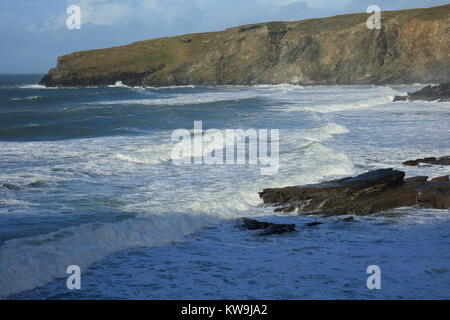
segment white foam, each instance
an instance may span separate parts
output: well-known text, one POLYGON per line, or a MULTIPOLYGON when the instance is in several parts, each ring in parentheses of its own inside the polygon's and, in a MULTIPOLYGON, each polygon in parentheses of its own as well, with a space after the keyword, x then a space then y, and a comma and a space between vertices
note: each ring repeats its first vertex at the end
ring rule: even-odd
POLYGON ((146 157, 138 156, 125 155, 120 153, 117 153, 115 157, 120 160, 125 161, 127 161, 139 164, 156 164, 164 162, 169 160, 169 158, 162 155, 156 155, 156 158, 150 158, 146 157))
POLYGON ((27 96, 29 97, 19 98, 12 98, 10 99, 14 101, 27 100, 36 100, 44 97, 40 96, 27 96))
POLYGON ((27 85, 19 86, 19 88, 24 89, 35 89, 39 90, 48 89, 57 89, 60 87, 47 87, 43 85, 35 84, 29 84, 31 85, 27 85))
POLYGON ((282 90, 283 91, 288 91, 301 90, 305 88, 305 87, 301 85, 297 85, 293 84, 284 83, 282 84, 275 85, 267 84, 253 85, 252 88, 261 89, 272 89, 278 91, 282 90))
MULTIPOLYGON (((183 159, 183 154, 172 154, 172 150, 176 143, 170 143, 170 137, 167 136, 161 139, 169 142, 143 146, 137 150, 116 153, 114 156, 117 160, 126 161, 138 164, 145 164, 149 165, 165 163, 172 160, 179 160, 183 159)), ((281 138, 282 148, 281 153, 284 149, 303 148, 304 140, 318 142, 328 140, 334 135, 349 133, 348 129, 341 125, 334 123, 326 123, 326 124, 310 129, 303 130, 296 132, 281 130, 281 138)), ((192 154, 188 155, 190 157, 198 157, 208 155, 214 151, 221 150, 225 148, 233 148, 237 142, 242 142, 245 137, 243 135, 239 135, 239 131, 235 131, 234 139, 225 133, 225 128, 216 132, 205 131, 203 137, 203 148, 194 149, 192 154), (225 138, 225 140, 218 139, 214 139, 215 134, 225 138)), ((191 140, 184 140, 177 143, 185 149, 191 150, 191 140)))
POLYGON ((131 105, 135 104, 144 105, 176 105, 199 104, 211 103, 215 102, 226 101, 235 101, 245 99, 254 98, 262 95, 256 92, 246 91, 241 92, 237 91, 235 92, 216 92, 192 94, 178 94, 170 96, 167 98, 143 99, 116 100, 114 101, 105 101, 90 103, 91 104, 109 105, 126 104, 131 105))
POLYGON ((113 85, 108 85, 109 88, 130 88, 130 87, 122 83, 122 81, 115 81, 117 82, 113 85))
MULTIPOLYGON (((83 273, 90 264, 100 261, 107 255, 128 248, 163 246, 174 241, 183 241, 187 235, 207 227, 235 217, 273 215, 272 209, 262 206, 258 193, 264 188, 309 184, 364 172, 373 167, 399 166, 410 175, 443 175, 449 168, 431 167, 402 168, 401 161, 432 155, 448 155, 446 143, 438 133, 449 131, 444 120, 446 104, 428 103, 384 103, 397 93, 390 88, 375 86, 354 87, 334 86, 303 87, 289 85, 254 87, 225 87, 219 90, 215 88, 204 93, 195 93, 186 88, 187 95, 167 93, 158 101, 149 102, 149 105, 163 103, 178 105, 185 103, 224 101, 254 97, 270 100, 273 112, 262 122, 280 126, 280 169, 277 175, 268 177, 260 176, 258 167, 245 165, 221 166, 173 166, 169 164, 171 153, 170 132, 148 132, 143 136, 121 136, 71 140, 61 142, 0 142, 3 163, 10 164, 22 163, 23 167, 12 166, 0 174, 0 181, 23 187, 38 179, 47 182, 51 187, 34 190, 33 194, 40 198, 54 186, 76 185, 80 181, 86 186, 92 183, 100 194, 116 198, 114 210, 129 214, 139 214, 136 218, 114 223, 92 223, 47 234, 8 241, 0 249, 0 296, 5 297, 13 293, 43 285, 57 277, 66 277, 65 268, 70 264, 80 264, 83 273), (419 130, 411 141, 400 145, 398 139, 411 137, 409 127, 419 130), (365 109, 345 117, 332 112, 365 109), (351 141, 345 136, 331 140, 334 135, 345 134, 352 131, 351 141), (414 126, 423 121, 433 121, 431 126, 414 126), (308 111, 308 114, 282 114, 283 111, 294 112, 308 111), (291 121, 299 121, 300 125, 291 125, 291 121), (61 168, 65 170, 53 171, 49 168, 61 168), (123 192, 115 192, 119 186, 123 192)), ((355 224, 339 223, 341 217, 329 220, 316 235, 298 231, 294 237, 277 237, 263 242, 269 246, 260 251, 261 257, 266 257, 268 248, 276 253, 280 239, 284 248, 298 249, 298 243, 306 241, 308 246, 330 244, 325 251, 333 253, 336 244, 347 242, 348 237, 361 242, 360 252, 372 252, 379 244, 368 245, 355 232, 346 233, 343 227, 353 229, 355 224), (330 232, 339 236, 330 238, 330 232)), ((405 208, 395 211, 395 222, 406 228, 414 225, 441 224, 450 218, 448 210, 424 210, 405 208)), ((0 204, 4 205, 3 213, 10 209, 20 213, 51 214, 55 216, 66 203, 45 211, 33 197, 28 204, 19 196, 25 192, 0 188, 0 204)), ((358 229, 362 226, 364 234, 384 240, 383 232, 391 231, 374 225, 391 220, 387 213, 358 219, 358 229)), ((266 275, 280 274, 279 264, 268 262, 266 275)), ((220 234, 230 234, 229 228, 211 229, 211 239, 220 234)), ((274 295, 272 288, 280 279, 268 280, 267 295, 274 295)), ((122 256, 116 255, 126 271, 131 270, 129 260, 123 261, 122 256)), ((140 94, 151 93, 150 98, 160 94, 144 88, 136 88, 140 94)), ((228 245, 237 247, 239 239, 230 236, 228 245)), ((116 290, 132 296, 131 289, 121 286, 116 290)), ((207 152, 223 146, 214 143, 203 150, 207 152)), ((313 281, 306 288, 313 293, 318 281, 313 281)), ((311 275, 317 276, 316 265, 309 268, 311 275)), ((196 289, 208 292, 210 283, 196 289)), ((342 262, 330 253, 332 263, 342 262)), ((61 278, 55 286, 63 286, 66 280, 61 278)), ((313 252, 322 260, 320 249, 313 252)), ((254 250, 250 250, 249 259, 254 259, 254 250)), ((260 247, 260 239, 255 239, 255 245, 260 247)), ((112 270, 104 263, 102 270, 112 270)), ((237 253, 234 261, 242 262, 237 253)), ((97 284, 109 291, 108 285, 97 284)), ((248 285, 249 293, 255 286, 248 285)), ((144 268, 148 261, 143 257, 144 268)), ((161 288, 155 295, 165 291, 161 288)), ((261 110, 268 111, 267 105, 261 110)))
MULTIPOLYGON (((65 277, 65 267, 71 264, 77 264, 84 268, 93 263, 102 260, 106 255, 128 248, 161 246, 174 241, 182 241, 186 235, 222 220, 242 216, 272 214, 272 209, 260 207, 261 201, 258 194, 263 188, 314 183, 336 177, 352 175, 355 171, 351 158, 341 151, 343 146, 335 148, 328 142, 333 135, 349 133, 347 128, 334 122, 334 114, 322 114, 339 110, 365 108, 390 101, 395 91, 385 87, 352 88, 336 87, 305 87, 289 85, 238 88, 226 88, 220 91, 178 94, 170 93, 159 99, 135 99, 100 103, 105 104, 166 104, 173 105, 194 104, 255 98, 278 102, 273 104, 277 111, 294 110, 301 111, 315 104, 313 123, 323 123, 306 129, 280 129, 280 156, 281 166, 278 175, 268 177, 260 176, 258 167, 245 165, 217 166, 168 166, 173 145, 170 141, 170 132, 150 132, 143 137, 137 136, 130 137, 122 136, 72 140, 65 140, 63 144, 52 142, 0 142, 3 160, 8 163, 20 162, 32 169, 31 172, 6 172, 0 175, 0 181, 10 182, 22 187, 39 178, 52 186, 66 181, 98 184, 99 180, 117 183, 128 191, 117 195, 120 212, 139 213, 137 218, 115 223, 99 223, 83 225, 44 235, 8 241, 0 249, 0 296, 4 297, 13 293, 43 285, 57 277, 65 277), (70 171, 50 171, 49 167, 70 167, 70 171)), ((12 191, 4 190, 7 205, 25 205, 12 191)), ((214 139, 203 149, 203 154, 224 147, 214 139)), ((278 117, 273 123, 285 124, 278 117)), ((386 152, 380 152, 379 160, 386 156, 386 152)), ((281 117, 291 116, 282 113, 281 117)))
POLYGON ((387 96, 375 98, 361 100, 354 102, 350 102, 334 104, 317 105, 310 107, 306 107, 296 108, 294 107, 287 110, 288 111, 299 111, 299 109, 302 111, 312 111, 322 113, 326 113, 340 111, 367 108, 388 103, 392 102, 394 95, 389 95, 391 96, 387 96))
POLYGON ((349 130, 345 127, 341 125, 334 123, 325 123, 327 124, 307 130, 303 131, 301 135, 302 138, 312 141, 323 141, 332 138, 333 135, 340 134, 344 134, 349 132, 349 130))
MULTIPOLYGON (((274 101, 286 103, 274 109, 287 112, 310 111, 324 113, 352 109, 365 108, 389 102, 400 92, 388 87, 369 87, 364 91, 360 88, 340 86, 330 88, 325 86, 319 87, 304 87, 296 85, 286 84, 278 85, 234 86, 224 86, 223 90, 214 92, 166 94, 164 98, 116 100, 95 102, 89 104, 112 105, 120 104, 159 105, 176 105, 201 104, 228 101, 237 101, 245 99, 259 98, 274 101), (326 103, 322 100, 316 104, 310 97, 317 99, 317 92, 324 91, 324 97, 328 97, 330 101, 326 101, 326 103), (337 105, 334 101, 340 101, 337 105)), ((153 92, 147 88, 133 88, 144 94, 153 92)))
POLYGON ((192 85, 171 85, 173 86, 168 86, 154 87, 150 86, 144 87, 135 87, 132 89, 136 89, 147 90, 145 89, 154 90, 159 90, 172 89, 189 88, 195 88, 198 86, 192 85))
MULTIPOLYGON (((102 224, 96 223, 60 230, 54 233, 7 241, 0 249, 0 298, 42 285, 58 277, 64 277, 66 266, 74 264, 79 265, 82 269, 103 259, 108 254, 129 248, 162 246, 174 241, 182 241, 185 236, 224 219, 242 216, 258 215, 271 210, 257 207, 261 202, 257 193, 264 188, 317 182, 327 176, 349 174, 352 170, 351 161, 344 155, 318 143, 308 146, 301 154, 290 148, 290 144, 303 139, 304 132, 284 132, 286 140, 282 140, 283 164, 278 175, 269 178, 260 176, 258 168, 242 166, 199 166, 191 168, 170 168, 180 173, 164 176, 151 182, 138 193, 127 195, 128 204, 120 209, 125 212, 139 212, 139 217, 120 222, 102 224), (211 184, 205 189, 194 184, 197 175, 211 184), (236 175, 243 175, 240 184, 236 184, 236 175)), ((93 176, 130 174, 130 180, 137 175, 157 176, 167 170, 157 165, 144 172, 142 168, 134 168, 128 163, 157 164, 170 155, 171 142, 156 144, 162 137, 157 137, 149 143, 148 138, 118 138, 86 139, 84 143, 77 141, 68 141, 57 150, 52 142, 8 143, 7 152, 23 150, 24 154, 32 147, 36 152, 33 156, 43 159, 49 155, 53 158, 74 156, 81 160, 71 166, 73 172, 88 174, 83 179, 93 176), (115 155, 105 159, 105 154, 115 155)), ((339 125, 330 124, 314 129, 328 134, 345 132, 339 125)), ((66 179, 65 174, 56 171, 55 178, 66 179)), ((36 179, 36 174, 19 183, 36 179)), ((220 146, 211 146, 210 150, 220 146)), ((55 179, 49 176, 46 180, 55 179)))
POLYGON ((129 248, 140 247, 150 247, 161 246, 169 243, 182 241, 185 235, 195 232, 218 220, 210 216, 177 214, 170 214, 166 215, 136 218, 116 223, 103 224, 93 223, 71 228, 64 229, 49 234, 11 240, 6 242, 0 249, 0 298, 28 289, 43 285, 56 278, 66 276, 65 271, 69 265, 78 265, 82 270, 87 266, 102 259, 108 254, 129 248))

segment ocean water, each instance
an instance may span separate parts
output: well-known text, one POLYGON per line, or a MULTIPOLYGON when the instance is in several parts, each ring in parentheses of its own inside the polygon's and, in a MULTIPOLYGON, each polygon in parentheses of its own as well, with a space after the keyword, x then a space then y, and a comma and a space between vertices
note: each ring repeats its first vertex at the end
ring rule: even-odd
POLYGON ((37 85, 41 75, 0 75, 0 298, 7 299, 382 299, 450 299, 450 210, 426 210, 415 208, 401 208, 348 222, 341 217, 326 218, 314 216, 277 213, 261 204, 258 194, 263 188, 307 184, 389 167, 406 171, 407 175, 426 175, 433 177, 450 173, 450 168, 442 166, 403 167, 402 161, 427 156, 450 155, 450 103, 422 102, 391 102, 395 95, 418 89, 424 85, 394 86, 311 86, 279 85, 200 87, 132 88, 121 86, 82 88, 47 88, 37 85), (277 175, 265 176, 260 174, 261 165, 174 165, 171 159, 172 131, 183 128, 193 131, 194 121, 202 120, 204 129, 280 129, 280 167, 277 175), (263 237, 239 228, 240 217, 256 217, 261 220, 297 224, 297 231, 283 235, 263 237), (66 269, 70 264, 81 267, 81 290, 68 290, 66 269), (369 290, 366 285, 368 265, 378 265, 381 270, 381 290, 369 290), (322 226, 305 227, 311 221, 322 221, 322 226))

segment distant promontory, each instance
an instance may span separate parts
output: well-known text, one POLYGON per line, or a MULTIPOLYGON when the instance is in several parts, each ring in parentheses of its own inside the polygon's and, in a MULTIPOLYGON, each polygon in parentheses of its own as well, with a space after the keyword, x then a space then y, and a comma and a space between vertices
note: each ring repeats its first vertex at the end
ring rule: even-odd
POLYGON ((436 83, 450 82, 450 5, 431 8, 381 12, 382 24, 380 29, 367 29, 366 22, 370 14, 364 13, 343 15, 326 18, 298 21, 261 23, 236 27, 221 31, 153 39, 111 48, 78 52, 58 57, 57 66, 41 79, 41 84, 48 86, 85 86, 114 84, 118 81, 130 86, 207 85, 241 85, 286 83, 308 85, 355 84, 436 83))

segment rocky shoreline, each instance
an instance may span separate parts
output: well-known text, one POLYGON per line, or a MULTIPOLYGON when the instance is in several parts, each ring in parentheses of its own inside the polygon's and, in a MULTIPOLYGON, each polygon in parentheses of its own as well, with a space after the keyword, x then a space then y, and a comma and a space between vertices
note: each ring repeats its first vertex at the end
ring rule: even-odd
POLYGON ((344 178, 311 185, 264 189, 259 195, 265 204, 273 206, 276 212, 294 212, 312 214, 319 214, 325 216, 356 214, 361 215, 367 215, 402 207, 413 207, 443 209, 450 209, 450 183, 449 176, 438 177, 428 180, 428 176, 418 176, 406 178, 404 172, 390 168, 372 171, 353 177, 344 178))
MULTIPOLYGON (((308 185, 265 189, 259 194, 265 205, 273 206, 275 212, 296 212, 300 214, 314 214, 322 216, 368 215, 403 207, 412 207, 442 209, 450 209, 450 180, 449 175, 437 177, 429 180, 427 176, 417 176, 405 178, 405 172, 389 168, 366 172, 355 177, 349 177, 308 185)), ((240 226, 246 230, 258 230, 257 236, 266 236, 296 231, 296 224, 279 224, 246 218, 242 218, 240 226)), ((442 165, 450 165, 450 156, 438 158, 430 157, 421 159, 405 161, 404 165, 416 165, 423 163, 442 165)), ((314 227, 324 223, 315 221, 304 224, 304 227, 314 227)), ((355 221, 355 217, 351 216, 341 220, 347 222, 355 221)))
POLYGON ((417 166, 421 164, 436 165, 450 165, 450 156, 446 156, 444 157, 438 157, 440 158, 432 157, 420 158, 413 160, 409 160, 402 163, 403 165, 412 166, 417 166))
POLYGON ((432 86, 430 85, 423 88, 422 89, 412 93, 409 93, 405 96, 395 96, 393 102, 400 101, 427 101, 450 102, 450 83, 443 83, 438 85, 432 86))

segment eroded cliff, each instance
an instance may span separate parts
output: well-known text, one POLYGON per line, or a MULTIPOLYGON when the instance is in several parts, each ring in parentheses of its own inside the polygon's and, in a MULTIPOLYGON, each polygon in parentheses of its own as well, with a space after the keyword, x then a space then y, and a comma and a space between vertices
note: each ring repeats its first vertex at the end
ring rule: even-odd
POLYGON ((446 82, 450 81, 450 5, 431 8, 382 12, 382 29, 369 30, 366 25, 369 13, 343 15, 327 18, 288 22, 272 22, 241 26, 217 32, 194 34, 141 41, 124 46, 79 52, 59 57, 56 68, 50 70, 40 82, 48 86, 81 86, 114 84, 117 80, 131 86, 202 85, 246 84, 277 84, 281 83, 304 84, 374 84, 391 83, 446 82))

